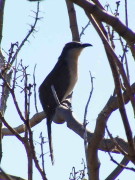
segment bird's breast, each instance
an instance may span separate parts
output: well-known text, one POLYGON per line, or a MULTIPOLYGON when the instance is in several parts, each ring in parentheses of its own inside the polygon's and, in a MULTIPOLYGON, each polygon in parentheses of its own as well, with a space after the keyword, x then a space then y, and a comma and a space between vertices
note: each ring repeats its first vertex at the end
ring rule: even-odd
POLYGON ((78 63, 76 59, 76 61, 74 60, 69 60, 68 63, 69 77, 69 85, 63 99, 64 99, 69 95, 70 95, 73 90, 74 87, 78 79, 78 63))

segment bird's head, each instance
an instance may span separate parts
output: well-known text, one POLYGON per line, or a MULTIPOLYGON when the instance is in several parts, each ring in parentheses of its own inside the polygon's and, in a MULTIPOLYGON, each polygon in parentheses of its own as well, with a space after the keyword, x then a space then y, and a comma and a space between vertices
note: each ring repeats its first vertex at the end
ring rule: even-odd
POLYGON ((93 46, 91 44, 87 43, 82 43, 75 41, 71 42, 70 42, 65 45, 61 54, 61 56, 64 56, 72 58, 78 58, 78 57, 83 49, 86 47, 93 46))

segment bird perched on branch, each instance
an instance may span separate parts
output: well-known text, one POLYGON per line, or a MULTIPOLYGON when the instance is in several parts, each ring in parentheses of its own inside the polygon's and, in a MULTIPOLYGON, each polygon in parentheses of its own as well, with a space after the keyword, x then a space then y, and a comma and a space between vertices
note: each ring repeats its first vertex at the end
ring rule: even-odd
POLYGON ((54 97, 51 87, 52 86, 53 86, 59 99, 60 103, 65 100, 67 96, 71 94, 76 83, 78 78, 78 58, 81 52, 85 47, 92 46, 91 44, 85 43, 84 44, 79 42, 74 41, 66 44, 62 51, 62 52, 56 64, 53 69, 45 79, 39 88, 39 96, 42 106, 47 118, 47 123, 48 135, 49 143, 50 153, 52 164, 54 163, 53 154, 52 144, 51 135, 51 125, 57 104, 54 97))

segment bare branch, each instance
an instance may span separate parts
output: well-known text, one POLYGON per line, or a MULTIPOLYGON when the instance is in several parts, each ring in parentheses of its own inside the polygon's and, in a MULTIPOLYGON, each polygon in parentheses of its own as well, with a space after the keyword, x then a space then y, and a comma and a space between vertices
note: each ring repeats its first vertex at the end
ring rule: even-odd
POLYGON ((118 165, 116 168, 117 169, 113 169, 115 170, 104 180, 109 180, 116 179, 119 174, 124 170, 124 166, 125 168, 129 161, 125 156, 120 163, 120 165, 123 165, 123 167, 118 165))
POLYGON ((127 4, 127 0, 125 0, 125 19, 126 25, 128 28, 128 13, 127 4))
POLYGON ((85 26, 86 27, 82 27, 82 30, 80 34, 80 38, 81 38, 82 34, 83 36, 86 29, 87 29, 90 24, 90 20, 85 26))
MULTIPOLYGON (((3 23, 4 7, 5 5, 5 0, 1 0, 0 3, 0 46, 1 46, 2 37, 3 23)), ((1 49, 2 48, 0 48, 0 49, 1 49)))
MULTIPOLYGON (((63 120, 64 118, 67 122, 67 126, 71 129, 82 138, 84 138, 84 130, 83 125, 78 122, 73 116, 71 111, 64 106, 62 107, 64 108, 59 107, 56 109, 56 113, 60 113, 58 114, 62 116, 63 120)), ((99 115, 98 118, 101 123, 100 126, 100 128, 102 131, 101 126, 102 128, 104 124, 107 124, 103 121, 107 121, 110 116, 114 110, 115 111, 117 108, 118 110, 117 97, 111 97, 99 115)), ((116 144, 110 140, 108 139, 103 139, 99 145, 99 149, 103 151, 110 151, 115 153, 119 153, 118 149, 116 152, 116 144)), ((36 113, 29 121, 31 127, 32 127, 39 123, 46 117, 43 111, 40 113, 36 113)), ((128 146, 126 142, 122 139, 117 137, 115 139, 125 152, 128 152, 128 146)), ((23 133, 26 125, 21 125, 19 127, 13 128, 19 133, 23 133)), ((7 129, 3 128, 2 132, 4 136, 10 135, 14 135, 7 129)), ((127 103, 129 102, 129 98, 126 91, 123 94, 124 102, 127 103)), ((91 139, 94 133, 87 131, 88 142, 91 142, 91 139)), ((135 94, 135 82, 132 86, 132 88, 135 94)))
POLYGON ((39 19, 40 19, 39 16, 39 6, 40 2, 38 2, 37 5, 37 10, 35 14, 36 14, 35 19, 34 17, 35 20, 33 25, 31 25, 31 28, 28 33, 19 46, 16 51, 13 57, 12 58, 11 63, 10 61, 11 66, 14 62, 18 54, 25 43, 26 41, 27 43, 28 39, 30 36, 35 30, 36 25, 39 19))
POLYGON ((25 118, 24 118, 20 109, 17 101, 16 98, 14 90, 11 88, 9 84, 3 76, 1 73, 1 77, 5 84, 9 90, 12 96, 16 109, 22 121, 25 123, 25 118))
POLYGON ((89 155, 87 143, 88 143, 87 136, 87 132, 86 128, 87 124, 88 123, 86 117, 87 119, 87 115, 88 107, 89 106, 93 91, 94 87, 93 86, 93 80, 94 76, 93 78, 90 71, 91 86, 91 88, 88 100, 86 104, 84 115, 84 120, 83 124, 84 128, 84 142, 85 154, 87 163, 87 167, 89 179, 90 179, 90 164, 89 160, 88 162, 89 158, 88 159, 89 155))
MULTIPOLYGON (((102 25, 99 21, 97 21, 96 20, 94 16, 88 14, 88 12, 86 12, 87 15, 90 19, 92 23, 99 35, 103 42, 106 52, 110 65, 111 69, 112 69, 112 73, 116 73, 113 76, 115 84, 116 83, 120 82, 118 80, 119 73, 120 72, 120 73, 123 79, 125 87, 127 88, 127 91, 129 95, 132 105, 134 112, 135 114, 135 100, 132 90, 131 90, 129 82, 127 77, 122 63, 121 63, 111 47, 108 42, 107 37, 105 33, 105 31, 102 25), (118 73, 118 71, 117 68, 119 68, 119 71, 118 73), (114 79, 117 77, 117 80, 114 79), (116 69, 116 66, 117 65, 118 66, 116 69), (116 64, 115 66, 115 62, 116 64)), ((98 17, 97 19, 98 20, 98 17)))
POLYGON ((109 131, 107 126, 106 125, 106 130, 110 138, 111 139, 112 139, 116 146, 120 153, 121 152, 124 156, 128 156, 127 152, 125 152, 117 142, 113 137, 111 133, 109 131))
POLYGON ((78 28, 76 14, 74 6, 72 2, 68 0, 66 0, 66 3, 68 11, 70 26, 70 27, 72 35, 72 40, 75 41, 80 41, 79 31, 78 28))
POLYGON ((43 146, 45 142, 44 139, 43 135, 42 137, 42 131, 40 134, 40 137, 39 137, 41 140, 40 144, 41 148, 41 153, 40 157, 42 158, 42 168, 45 175, 45 170, 44 157, 44 148, 43 147, 45 146, 43 146))
POLYGON ((106 23, 112 26, 114 30, 128 42, 133 43, 135 43, 135 33, 121 22, 118 18, 108 13, 104 10, 101 9, 92 2, 91 1, 83 0, 84 1, 80 0, 69 0, 80 6, 85 10, 91 14, 96 18, 101 21, 106 23))
MULTIPOLYGON (((9 90, 9 89, 5 84, 4 82, 2 86, 2 93, 1 98, 0 102, 1 100, 0 105, 0 110, 2 113, 3 115, 5 113, 6 109, 7 100, 9 96, 10 91, 9 90)), ((12 71, 10 71, 9 74, 6 74, 6 80, 8 84, 10 84, 12 76, 12 71)))
MULTIPOLYGON (((45 119, 46 116, 45 115, 44 111, 42 112, 36 113, 29 121, 30 127, 33 127, 38 124, 44 119, 45 119)), ((14 130, 20 134, 25 132, 26 128, 26 126, 27 125, 23 124, 19 126, 14 128, 14 130)), ((9 129, 5 128, 3 128, 2 131, 2 135, 5 136, 10 136, 14 135, 9 129)))
MULTIPOLYGON (((135 113, 135 106, 134 93, 132 91, 127 78, 124 70, 119 60, 115 54, 113 50, 110 46, 107 40, 97 23, 95 19, 92 15, 88 15, 94 25, 102 40, 107 54, 110 65, 113 75, 116 91, 118 99, 120 113, 123 121, 124 126, 126 133, 127 138, 129 143, 130 153, 133 160, 134 162, 134 149, 132 133, 128 120, 126 112, 124 105, 124 103, 121 90, 120 76, 118 70, 118 66, 119 68, 119 70, 123 78, 123 80, 126 84, 127 91, 129 96, 132 103, 132 105, 135 113)), ((105 130, 104 128, 102 136, 102 138, 105 130)), ((96 139, 95 142, 99 143, 96 139)), ((100 132, 101 134, 101 130, 99 130, 100 132)), ((105 128, 105 126, 103 127, 105 128)))
POLYGON ((0 111, 0 118, 3 123, 10 131, 11 133, 12 131, 12 134, 16 136, 21 142, 23 142, 23 138, 19 135, 17 131, 10 126, 6 121, 2 115, 0 111))
MULTIPOLYGON (((29 148, 30 150, 30 156, 33 156, 31 157, 35 164, 35 166, 39 172, 42 177, 43 180, 47 180, 47 178, 44 169, 43 171, 39 164, 39 162, 37 158, 34 145, 33 140, 33 134, 30 127, 28 127, 29 135, 29 142, 26 143, 26 147, 28 144, 28 149, 27 147, 28 151, 29 154, 29 148)), ((32 165, 31 163, 30 165, 32 165)))
MULTIPOLYGON (((5 170, 4 172, 2 168, 0 168, 0 170, 2 173, 3 178, 6 178, 8 180, 13 180, 13 178, 7 174, 6 175, 5 170)), ((0 176, 0 178, 1 178, 1 177, 0 176)))
POLYGON ((134 168, 130 167, 132 168, 127 167, 122 164, 120 164, 115 160, 114 159, 111 155, 112 154, 108 152, 110 157, 113 162, 122 168, 129 170, 133 170, 131 171, 135 172, 135 168, 134 168))
POLYGON ((87 123, 86 122, 87 113, 89 104, 93 93, 94 88, 93 81, 94 77, 92 75, 90 71, 89 74, 90 72, 91 85, 91 89, 87 103, 85 108, 84 117, 84 125, 85 127, 87 123))
MULTIPOLYGON (((71 129, 83 139, 84 137, 84 129, 82 124, 77 121, 75 117, 74 117, 72 112, 70 110, 63 106, 61 106, 56 109, 56 113, 59 113, 60 116, 65 119, 67 123, 67 127, 71 129)), ((103 139, 102 141, 101 139, 101 143, 98 146, 99 149, 103 151, 110 151, 115 153, 119 153, 118 149, 117 152, 115 148, 114 142, 113 142, 108 139, 103 139)), ((128 147, 126 142, 123 140, 119 138, 116 138, 116 141, 121 144, 121 147, 126 151, 128 151, 128 147)), ((88 143, 89 141, 91 144, 91 140, 94 134, 91 132, 87 130, 88 143)), ((109 113, 110 115, 110 107, 108 107, 108 111, 107 114, 109 113)), ((104 112, 103 113, 104 115, 104 112)), ((104 122, 104 119, 103 120, 104 122)))

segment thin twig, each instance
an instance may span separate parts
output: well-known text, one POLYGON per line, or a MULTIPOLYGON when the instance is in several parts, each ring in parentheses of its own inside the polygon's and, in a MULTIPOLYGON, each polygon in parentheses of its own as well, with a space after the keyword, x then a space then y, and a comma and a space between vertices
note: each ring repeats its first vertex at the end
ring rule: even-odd
POLYGON ((87 13, 91 14, 97 19, 101 22, 101 21, 106 23, 112 26, 115 31, 127 41, 131 43, 135 43, 135 33, 125 25, 116 17, 115 16, 110 14, 111 13, 108 13, 104 10, 103 10, 97 6, 91 1, 83 0, 84 1, 80 0, 70 0, 81 7, 86 11, 87 11, 87 13))
POLYGON ((0 118, 2 122, 12 133, 14 135, 22 142, 23 142, 23 138, 19 135, 17 131, 10 126, 6 121, 4 117, 2 115, 0 111, 0 118))
POLYGON ((128 13, 127 4, 127 0, 125 0, 125 21, 127 28, 128 26, 128 13))
POLYGON ((0 47, 1 45, 2 38, 3 36, 2 32, 3 30, 3 24, 4 10, 5 4, 5 0, 1 1, 0 2, 0 47))
POLYGON ((31 84, 28 84, 28 75, 26 71, 26 67, 23 67, 23 65, 21 65, 22 67, 22 72, 24 75, 24 98, 25 114, 26 123, 25 134, 25 139, 26 139, 25 143, 24 143, 28 158, 28 176, 29 178, 27 179, 32 179, 32 174, 33 168, 32 159, 34 162, 36 167, 44 180, 46 180, 46 176, 42 169, 41 169, 37 158, 36 155, 35 149, 33 141, 33 132, 31 131, 30 120, 29 122, 30 106, 31 89, 31 86, 32 88, 31 84))
MULTIPOLYGON (((123 167, 122 169, 122 167, 118 165, 109 175, 105 180, 111 180, 116 179, 119 175, 120 174, 121 174, 124 169, 123 167)), ((120 163, 118 163, 126 167, 127 163, 128 164, 129 161, 125 156, 120 163)))
POLYGON ((14 91, 10 86, 9 84, 5 79, 1 73, 1 77, 5 84, 9 90, 12 96, 16 109, 21 119, 24 123, 26 122, 24 117, 23 116, 18 104, 17 99, 16 101, 16 96, 14 91))
POLYGON ((133 171, 134 172, 135 172, 135 168, 134 168, 130 167, 132 168, 128 167, 127 167, 119 163, 115 160, 114 159, 111 155, 111 154, 112 153, 108 152, 109 155, 111 160, 116 164, 122 168, 133 171))
POLYGON ((43 180, 47 180, 46 175, 44 170, 42 170, 39 164, 39 162, 36 155, 35 148, 33 142, 33 134, 30 128, 28 129, 29 133, 29 140, 32 154, 34 162, 36 167, 43 179, 43 180))
POLYGON ((88 21, 88 23, 84 26, 86 27, 82 27, 82 30, 80 34, 80 38, 81 40, 81 36, 84 35, 85 30, 87 29, 90 24, 90 21, 88 21))
POLYGON ((85 107, 84 120, 84 124, 87 124, 86 121, 87 114, 88 108, 92 95, 94 88, 93 81, 94 77, 92 75, 90 71, 89 70, 90 75, 91 85, 91 89, 88 100, 85 107))
POLYGON ((45 175, 45 170, 44 157, 44 151, 43 146, 45 142, 44 141, 44 137, 42 135, 42 131, 40 134, 41 142, 40 143, 41 149, 41 153, 40 157, 42 158, 42 168, 45 175))
MULTIPOLYGON (((1 101, 0 104, 0 110, 2 113, 3 115, 5 113, 7 106, 7 102, 10 92, 8 88, 5 84, 6 83, 3 83, 2 88, 1 100, 0 101, 1 101)), ((12 73, 14 72, 10 71, 9 73, 5 75, 5 78, 8 84, 10 84, 12 77, 12 73)))
POLYGON ((126 153, 122 148, 113 137, 111 133, 109 131, 108 127, 106 125, 106 130, 111 140, 113 140, 113 141, 116 145, 117 148, 123 155, 128 157, 127 151, 126 153))
POLYGON ((38 2, 37 5, 37 9, 35 15, 36 13, 36 17, 34 18, 35 20, 33 25, 31 25, 31 28, 28 33, 19 46, 16 51, 13 57, 12 58, 11 63, 10 61, 11 66, 15 60, 16 59, 18 54, 25 43, 26 41, 27 43, 28 39, 30 36, 35 30, 36 25, 38 21, 39 20, 42 18, 39 18, 39 6, 40 2, 38 2))
POLYGON ((86 12, 89 17, 94 25, 94 26, 99 34, 102 40, 105 47, 105 48, 108 58, 113 75, 115 85, 116 89, 117 96, 118 98, 119 110, 121 115, 125 130, 126 134, 129 144, 130 153, 133 161, 134 153, 134 146, 132 133, 130 125, 128 119, 125 107, 124 108, 124 103, 121 89, 120 76, 121 75, 125 84, 127 92, 129 96, 132 103, 134 110, 135 108, 134 104, 135 104, 134 98, 134 94, 133 94, 130 86, 126 76, 125 72, 121 63, 120 63, 118 58, 111 47, 110 46, 107 39, 106 38, 98 25, 96 21, 96 20, 93 15, 90 15, 86 12), (118 70, 119 67, 119 72, 118 70))
POLYGON ((93 78, 90 71, 89 74, 90 72, 91 85, 91 89, 88 100, 85 107, 84 118, 83 126, 84 128, 84 143, 85 153, 87 165, 88 174, 90 177, 90 168, 89 170, 90 166, 89 168, 88 156, 88 152, 87 143, 88 143, 87 136, 87 132, 86 128, 87 124, 87 118, 86 120, 87 116, 88 106, 89 106, 92 95, 94 88, 93 84, 93 80, 94 76, 93 78))
POLYGON ((127 42, 125 46, 124 45, 124 44, 121 37, 120 38, 120 42, 123 50, 123 54, 121 58, 121 62, 123 62, 124 57, 125 59, 125 64, 127 77, 129 82, 130 82, 130 78, 128 64, 127 55, 126 54, 128 50, 127 51, 128 46, 127 42))

